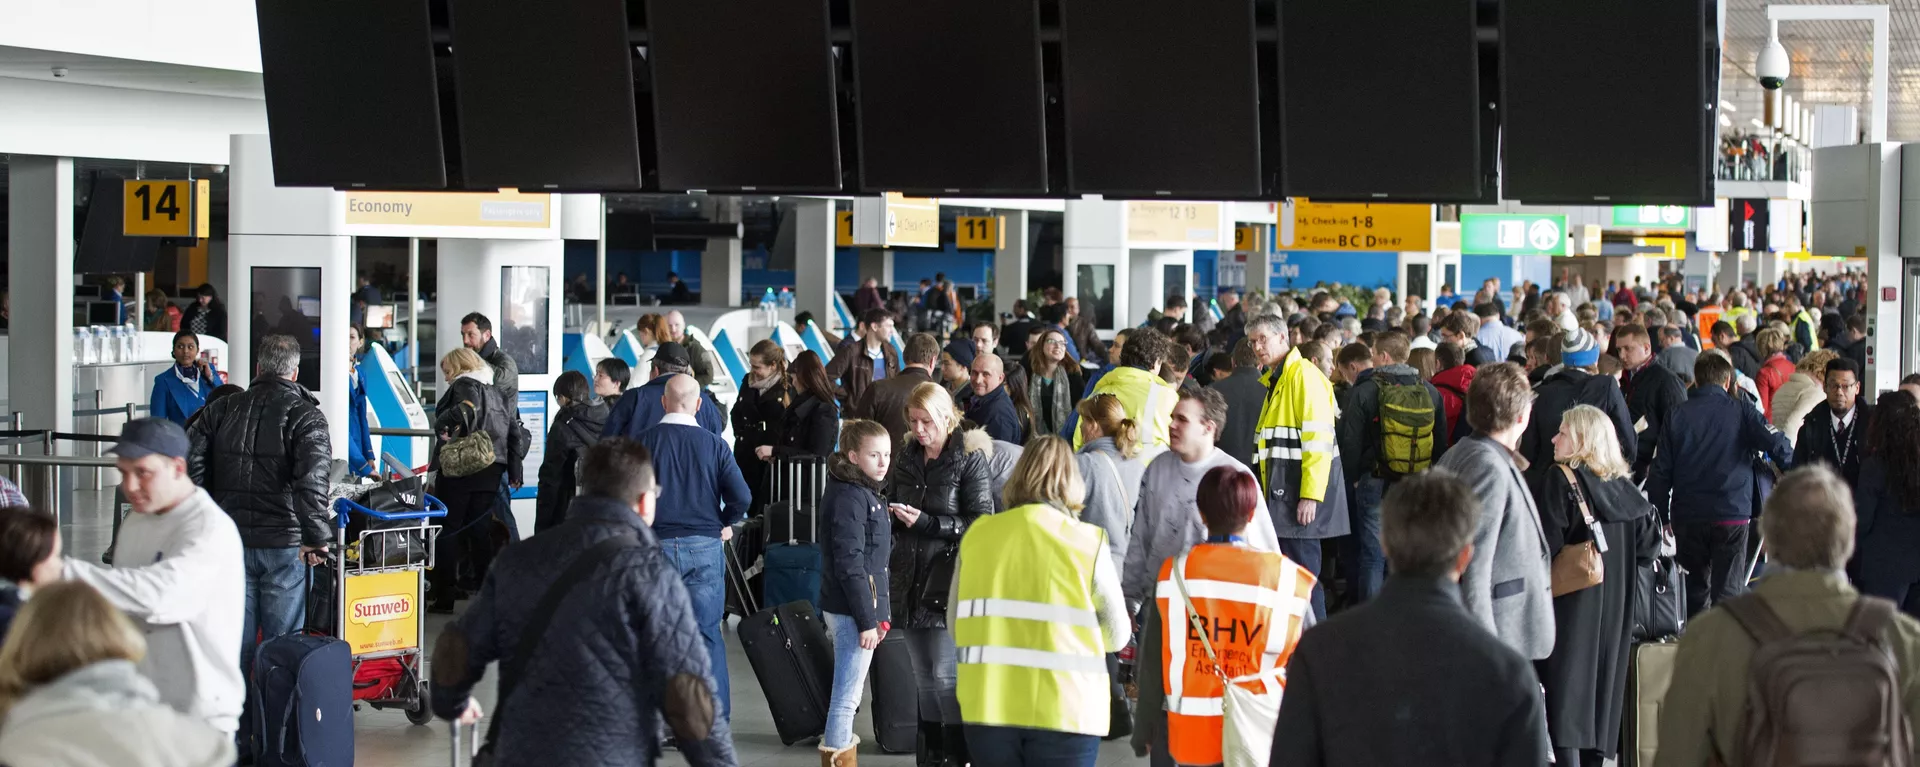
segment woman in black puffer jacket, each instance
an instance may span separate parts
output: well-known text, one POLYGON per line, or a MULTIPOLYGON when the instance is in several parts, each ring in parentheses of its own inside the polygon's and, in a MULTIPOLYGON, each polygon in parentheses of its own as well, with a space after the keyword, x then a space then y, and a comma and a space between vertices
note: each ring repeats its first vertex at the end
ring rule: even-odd
POLYGON ((578 483, 576 468, 581 455, 599 439, 610 409, 604 400, 594 397, 589 383, 582 373, 569 370, 557 379, 551 391, 560 410, 552 420, 546 438, 543 460, 538 470, 535 530, 536 534, 558 526, 564 521, 568 507, 575 496, 578 483))
POLYGON ((464 558, 473 557, 472 571, 476 581, 482 581, 497 544, 495 529, 509 522, 496 514, 501 476, 519 464, 509 459, 516 451, 525 452, 503 393, 492 382, 493 371, 481 357, 465 347, 449 353, 441 359, 441 371, 448 388, 436 401, 434 429, 438 433, 429 467, 438 473, 432 493, 447 505, 435 566, 429 572, 428 612, 451 613, 458 596, 456 575, 464 558), (445 444, 474 431, 485 431, 492 440, 495 462, 478 472, 460 477, 447 476, 441 464, 441 450, 445 444), (492 524, 481 524, 492 517, 492 524))
POLYGON ((918 682, 922 737, 919 764, 967 764, 967 759, 956 688, 957 666, 955 644, 944 617, 960 540, 973 520, 994 511, 987 461, 981 453, 967 452, 957 427, 961 421, 950 396, 939 384, 925 383, 915 388, 906 402, 910 436, 894 458, 884 492, 895 519, 890 570, 892 615, 910 653, 918 682))

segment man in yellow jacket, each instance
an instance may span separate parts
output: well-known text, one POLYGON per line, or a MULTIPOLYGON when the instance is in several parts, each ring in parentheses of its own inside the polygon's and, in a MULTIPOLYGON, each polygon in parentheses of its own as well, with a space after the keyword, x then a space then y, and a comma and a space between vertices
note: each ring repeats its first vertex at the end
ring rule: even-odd
MULTIPOLYGON (((1126 415, 1139 426, 1142 446, 1167 446, 1172 413, 1178 399, 1178 390, 1159 376, 1158 371, 1162 362, 1166 359, 1171 342, 1164 334, 1150 328, 1131 330, 1114 368, 1099 379, 1087 397, 1103 393, 1115 396, 1124 408, 1126 415)), ((1079 450, 1084 439, 1076 427, 1071 436, 1074 449, 1079 450)))
MULTIPOLYGON (((1347 506, 1343 469, 1334 435, 1338 412, 1330 382, 1317 366, 1289 346, 1288 332, 1279 317, 1263 316, 1248 323, 1246 335, 1265 374, 1261 380, 1269 393, 1256 425, 1256 467, 1284 556, 1318 577, 1321 569, 1321 540, 1349 535, 1352 527, 1347 506)), ((1312 597, 1315 616, 1325 618, 1324 586, 1316 585, 1312 597)))

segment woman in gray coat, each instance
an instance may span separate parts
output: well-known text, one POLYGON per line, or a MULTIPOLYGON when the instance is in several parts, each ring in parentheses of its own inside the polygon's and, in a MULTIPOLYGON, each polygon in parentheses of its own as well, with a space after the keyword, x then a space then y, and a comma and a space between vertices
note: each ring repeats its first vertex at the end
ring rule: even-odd
POLYGON ((1124 563, 1132 518, 1148 463, 1165 450, 1164 446, 1142 446, 1138 426, 1126 414, 1117 397, 1110 394, 1098 394, 1081 401, 1076 409, 1082 442, 1077 458, 1082 475, 1088 479, 1088 495, 1081 519, 1106 529, 1114 561, 1124 563))

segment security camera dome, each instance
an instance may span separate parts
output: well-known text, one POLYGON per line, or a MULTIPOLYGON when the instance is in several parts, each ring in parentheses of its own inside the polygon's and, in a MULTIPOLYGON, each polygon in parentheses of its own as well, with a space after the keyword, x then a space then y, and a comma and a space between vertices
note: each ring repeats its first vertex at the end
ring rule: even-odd
POLYGON ((1767 90, 1776 90, 1782 87, 1790 75, 1791 64, 1786 50, 1778 39, 1772 39, 1761 51, 1756 61, 1755 73, 1760 84, 1767 90))

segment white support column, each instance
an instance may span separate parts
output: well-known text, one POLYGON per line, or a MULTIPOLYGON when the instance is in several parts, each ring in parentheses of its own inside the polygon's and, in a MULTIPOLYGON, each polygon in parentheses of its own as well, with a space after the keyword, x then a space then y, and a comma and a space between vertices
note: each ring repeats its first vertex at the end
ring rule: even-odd
MULTIPOLYGON (((72 308, 74 292, 74 170, 71 158, 15 154, 9 160, 8 248, 9 306, 8 365, 8 410, 24 413, 24 428, 73 431, 73 371, 72 308)), ((22 452, 37 452, 39 448, 27 445, 22 452)))
POLYGON ((1764 287, 1775 283, 1780 279, 1781 269, 1781 264, 1784 258, 1779 254, 1769 252, 1758 255, 1757 262, 1756 284, 1764 289, 1764 287))
POLYGON ((869 278, 877 279, 884 296, 895 289, 895 253, 891 249, 879 248, 858 248, 858 270, 857 275, 860 283, 869 278))
MULTIPOLYGON (((701 257, 702 280, 700 306, 731 308, 739 305, 743 299, 743 269, 742 240, 738 238, 709 238, 701 257)), ((739 223, 741 219, 740 199, 733 196, 708 196, 705 208, 709 219, 717 223, 739 223)))
POLYGON ((1714 289, 1724 293, 1738 287, 1740 283, 1741 268, 1741 253, 1737 251, 1730 251, 1721 255, 1721 260, 1712 283, 1714 289))
POLYGON ((1002 246, 995 251, 993 262, 993 283, 991 287, 995 308, 995 316, 1011 312, 1015 301, 1022 299, 1028 294, 1028 272, 1030 259, 1029 214, 1026 210, 995 211, 1001 219, 1002 246))
POLYGON ((836 315, 834 298, 835 262, 835 216, 833 203, 830 199, 797 199, 790 214, 795 217, 795 305, 798 311, 809 311, 825 327, 832 329, 836 315))
MULTIPOLYGON (((1711 252, 1689 249, 1682 260, 1681 269, 1683 278, 1689 280, 1697 280, 1710 289, 1716 289, 1714 274, 1714 262, 1715 254, 1711 252)), ((1630 284, 1631 276, 1625 279, 1630 284)))
POLYGON ((1146 307, 1135 309, 1130 304, 1130 267, 1125 241, 1125 221, 1124 202, 1102 200, 1068 200, 1065 205, 1063 243, 1063 293, 1079 297, 1083 315, 1092 312, 1097 329, 1108 332, 1134 324, 1127 319, 1145 315, 1146 307), (1109 297, 1112 311, 1104 312, 1098 310, 1109 297))

